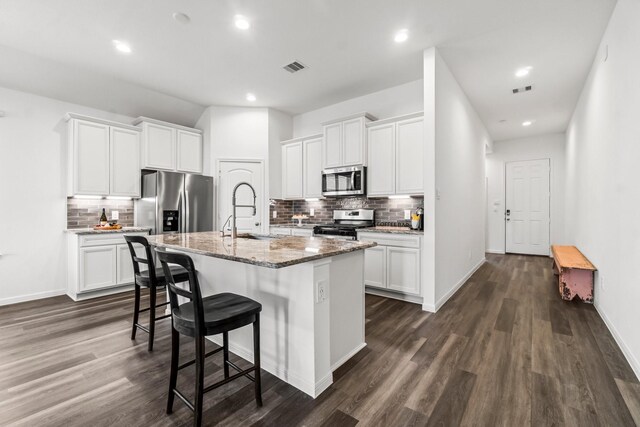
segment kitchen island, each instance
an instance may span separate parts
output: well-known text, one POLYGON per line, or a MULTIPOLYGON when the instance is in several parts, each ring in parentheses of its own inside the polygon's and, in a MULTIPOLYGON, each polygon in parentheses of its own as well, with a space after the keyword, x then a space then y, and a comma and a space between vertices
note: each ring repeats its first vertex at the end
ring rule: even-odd
MULTIPOLYGON (((332 384, 334 370, 366 346, 364 331, 364 250, 376 245, 370 242, 344 241, 312 237, 240 235, 235 240, 215 232, 196 233, 149 236, 150 245, 189 254, 194 261, 203 296, 224 292, 231 292, 252 298, 262 304, 261 323, 261 362, 264 369, 314 398, 332 384)), ((249 361, 253 361, 251 328, 242 328, 230 333, 230 350, 249 361)), ((220 345, 221 337, 213 336, 212 340, 220 345)))

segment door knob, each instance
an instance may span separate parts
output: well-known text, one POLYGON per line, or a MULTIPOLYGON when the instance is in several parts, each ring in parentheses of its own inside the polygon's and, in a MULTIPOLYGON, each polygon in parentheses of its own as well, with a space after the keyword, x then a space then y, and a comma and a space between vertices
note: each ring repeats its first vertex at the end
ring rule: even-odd
POLYGON ((260 222, 256 222, 255 225, 255 226, 259 226, 262 224, 260 222))

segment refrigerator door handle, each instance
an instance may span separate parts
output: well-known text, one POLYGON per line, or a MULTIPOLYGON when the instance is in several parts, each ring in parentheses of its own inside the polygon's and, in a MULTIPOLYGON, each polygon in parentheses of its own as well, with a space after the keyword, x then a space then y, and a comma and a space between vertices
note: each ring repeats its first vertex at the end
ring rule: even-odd
POLYGON ((184 192, 181 192, 180 194, 178 208, 179 206, 180 228, 179 232, 181 233, 185 233, 186 225, 186 212, 185 197, 184 192))
POLYGON ((183 204, 184 207, 183 212, 184 212, 182 221, 183 225, 182 230, 183 228, 183 233, 187 233, 191 232, 190 228, 189 227, 189 220, 188 215, 192 213, 188 210, 189 204, 189 192, 188 192, 185 187, 184 193, 183 204))

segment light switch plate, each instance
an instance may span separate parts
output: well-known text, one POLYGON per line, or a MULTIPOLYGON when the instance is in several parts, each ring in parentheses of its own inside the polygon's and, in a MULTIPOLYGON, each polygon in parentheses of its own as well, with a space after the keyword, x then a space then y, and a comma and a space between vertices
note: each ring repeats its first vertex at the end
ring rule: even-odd
POLYGON ((406 220, 410 220, 411 218, 411 210, 404 210, 404 219, 406 220))
POLYGON ((111 219, 114 220, 119 220, 119 211, 114 210, 112 211, 111 212, 111 219))
POLYGON ((272 218, 275 219, 277 218, 277 211, 274 210, 272 214, 272 218))
POLYGON ((314 216, 315 214, 315 210, 314 208, 310 208, 310 211, 309 216, 314 216))

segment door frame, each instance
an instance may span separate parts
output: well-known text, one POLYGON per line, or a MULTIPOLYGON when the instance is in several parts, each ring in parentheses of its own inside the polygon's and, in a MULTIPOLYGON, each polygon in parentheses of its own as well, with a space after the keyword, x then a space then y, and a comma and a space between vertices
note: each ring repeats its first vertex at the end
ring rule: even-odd
MULTIPOLYGON (((265 229, 266 225, 265 221, 267 218, 269 207, 269 199, 265 191, 266 186, 265 179, 266 172, 265 169, 265 163, 263 159, 255 158, 216 158, 217 181, 217 185, 220 185, 221 179, 221 165, 224 163, 255 163, 260 164, 262 171, 262 185, 260 190, 263 195, 263 206, 261 207, 260 224, 261 232, 265 234, 265 229)), ((215 197, 216 203, 215 215, 216 221, 216 229, 218 226, 218 220, 221 203, 219 198, 221 193, 217 188, 215 197)))
MULTIPOLYGON (((551 214, 553 205, 552 182, 552 157, 541 157, 543 158, 524 159, 516 160, 512 159, 507 161, 503 161, 503 187, 504 201, 503 214, 504 236, 504 253, 508 254, 512 253, 507 250, 507 223, 506 219, 507 199, 508 192, 507 191, 507 163, 513 163, 530 161, 547 160, 549 163, 549 177, 548 182, 549 186, 548 191, 549 207, 548 214, 549 222, 548 231, 549 253, 547 256, 551 256, 551 251, 550 247, 552 243, 551 240, 551 227, 552 223, 551 218, 551 214)), ((529 256, 544 256, 546 255, 533 255, 529 254, 529 256)))

